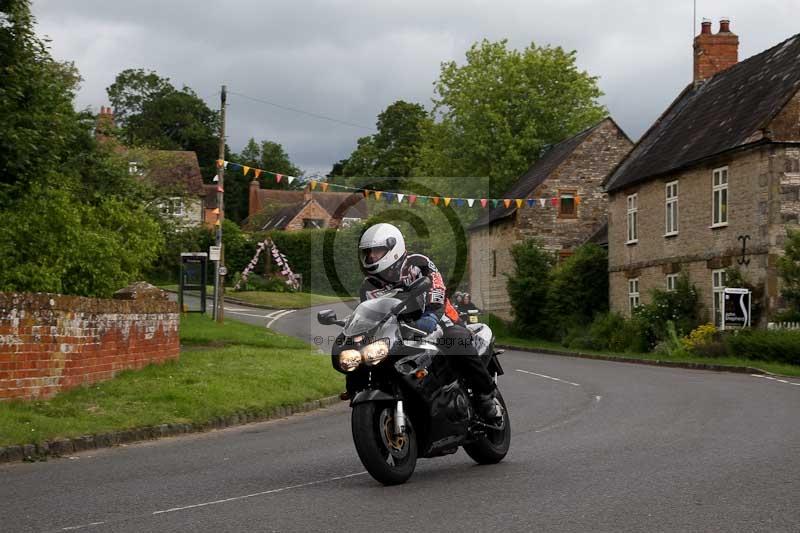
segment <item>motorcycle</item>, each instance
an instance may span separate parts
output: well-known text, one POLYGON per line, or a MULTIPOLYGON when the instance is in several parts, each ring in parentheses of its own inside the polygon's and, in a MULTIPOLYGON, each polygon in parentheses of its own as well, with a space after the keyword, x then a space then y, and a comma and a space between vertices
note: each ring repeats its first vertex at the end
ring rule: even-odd
MULTIPOLYGON (((437 340, 441 338, 441 329, 429 334, 413 327, 407 317, 418 297, 430 288, 430 278, 422 277, 405 289, 395 289, 377 298, 361 302, 347 319, 339 320, 333 310, 319 311, 317 318, 320 324, 341 326, 342 330, 333 346, 331 357, 333 368, 346 375, 346 392, 342 398, 350 399, 352 434, 358 457, 372 477, 385 485, 401 484, 408 480, 414 472, 418 457, 429 458, 456 453, 460 446, 479 464, 499 463, 509 451, 511 432, 509 415, 501 393, 497 389, 495 399, 501 407, 502 417, 499 422, 483 420, 472 406, 472 392, 437 346, 437 340)), ((495 350, 492 331, 486 324, 469 324, 481 360, 494 378, 504 373, 498 359, 503 350, 495 350)))

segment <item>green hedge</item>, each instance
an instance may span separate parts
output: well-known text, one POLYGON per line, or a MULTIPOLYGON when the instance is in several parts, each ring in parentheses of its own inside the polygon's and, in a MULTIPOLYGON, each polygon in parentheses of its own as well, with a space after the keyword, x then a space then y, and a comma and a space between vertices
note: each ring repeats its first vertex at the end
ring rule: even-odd
POLYGON ((727 336, 726 341, 729 353, 735 356, 758 360, 781 362, 791 364, 800 365, 800 331, 786 330, 743 330, 727 336))

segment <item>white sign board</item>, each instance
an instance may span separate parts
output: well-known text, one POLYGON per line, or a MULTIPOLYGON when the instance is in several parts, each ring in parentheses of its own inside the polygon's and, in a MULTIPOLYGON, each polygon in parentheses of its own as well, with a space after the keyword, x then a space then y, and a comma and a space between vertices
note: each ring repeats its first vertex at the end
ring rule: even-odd
POLYGON ((221 246, 210 246, 209 251, 209 259, 212 261, 219 261, 221 257, 221 246))

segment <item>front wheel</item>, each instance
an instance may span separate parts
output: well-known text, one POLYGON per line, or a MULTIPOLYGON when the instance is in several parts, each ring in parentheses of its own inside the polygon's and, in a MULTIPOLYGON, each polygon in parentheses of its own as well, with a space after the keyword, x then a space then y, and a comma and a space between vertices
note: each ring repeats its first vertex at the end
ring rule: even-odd
POLYGON ((507 408, 503 398, 499 390, 495 393, 497 399, 503 407, 503 428, 499 430, 487 429, 486 434, 478 440, 469 444, 464 445, 464 449, 469 456, 479 464, 495 464, 500 462, 507 454, 510 446, 511 432, 510 421, 507 408))
POLYGON ((352 434, 357 453, 362 463, 373 478, 385 485, 401 484, 408 480, 414 471, 418 454, 416 436, 408 416, 406 414, 406 428, 402 435, 396 435, 394 428, 394 405, 387 403, 368 402, 355 405, 352 412, 352 434))

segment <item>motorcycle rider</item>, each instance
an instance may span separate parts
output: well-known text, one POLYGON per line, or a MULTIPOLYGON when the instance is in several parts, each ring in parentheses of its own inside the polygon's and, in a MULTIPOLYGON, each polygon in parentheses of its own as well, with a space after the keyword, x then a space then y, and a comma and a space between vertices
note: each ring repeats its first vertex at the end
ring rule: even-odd
POLYGON ((370 227, 362 234, 359 245, 359 258, 362 269, 366 276, 360 288, 360 301, 378 297, 396 288, 409 286, 413 281, 427 275, 431 280, 431 289, 416 299, 420 309, 415 311, 415 327, 429 334, 441 327, 443 335, 437 342, 442 353, 448 356, 474 393, 477 410, 482 417, 493 422, 502 418, 502 411, 494 396, 495 384, 479 357, 470 332, 460 321, 458 313, 445 296, 446 289, 442 276, 432 261, 424 255, 407 253, 402 232, 393 224, 379 223, 370 227))

